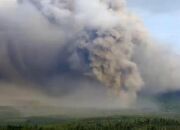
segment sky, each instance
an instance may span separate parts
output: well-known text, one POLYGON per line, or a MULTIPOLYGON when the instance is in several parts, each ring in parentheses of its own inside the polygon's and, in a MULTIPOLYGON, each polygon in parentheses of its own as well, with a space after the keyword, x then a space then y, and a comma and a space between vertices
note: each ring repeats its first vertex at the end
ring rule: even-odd
POLYGON ((170 45, 176 52, 180 54, 180 1, 178 0, 128 0, 128 7, 136 13, 143 21, 145 25, 148 29, 153 37, 162 42, 163 43, 170 45))

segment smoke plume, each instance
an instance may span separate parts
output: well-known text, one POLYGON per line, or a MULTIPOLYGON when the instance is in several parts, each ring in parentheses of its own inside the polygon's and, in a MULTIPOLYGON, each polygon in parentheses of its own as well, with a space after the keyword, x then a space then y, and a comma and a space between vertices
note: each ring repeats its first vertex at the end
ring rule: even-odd
POLYGON ((115 102, 121 105, 123 104, 128 105, 134 101, 138 92, 149 90, 153 92, 165 91, 169 89, 179 89, 180 81, 179 83, 180 72, 179 68, 180 64, 177 57, 170 50, 163 46, 152 40, 140 19, 129 11, 124 0, 35 0, 7 0, 7 2, 0 2, 0 88, 8 93, 10 89, 18 88, 17 91, 24 90, 33 90, 31 95, 39 95, 41 101, 44 94, 44 99, 47 103, 48 98, 52 104, 54 97, 59 100, 58 103, 63 104, 61 100, 78 97, 78 101, 80 96, 90 102, 88 99, 94 97, 111 102, 110 106, 115 102), (108 96, 104 90, 110 93, 113 99, 109 99, 105 96, 108 96), (115 94, 116 102, 114 98, 115 94))

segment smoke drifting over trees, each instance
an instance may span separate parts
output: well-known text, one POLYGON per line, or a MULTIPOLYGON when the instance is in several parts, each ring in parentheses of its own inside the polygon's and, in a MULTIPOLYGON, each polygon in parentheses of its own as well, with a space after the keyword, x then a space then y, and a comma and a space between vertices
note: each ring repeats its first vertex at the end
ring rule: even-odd
POLYGON ((76 101, 81 103, 85 106, 90 106, 91 102, 90 99, 96 100, 102 102, 101 106, 108 106, 107 104, 118 106, 129 105, 136 99, 137 93, 142 91, 159 92, 180 89, 180 74, 178 56, 175 56, 171 50, 152 40, 140 19, 129 11, 124 0, 32 0, 8 0, 5 2, 0 2, 0 82, 1 80, 0 88, 2 93, 12 94, 12 99, 2 94, 0 95, 5 102, 9 101, 10 105, 14 100, 18 101, 23 98, 26 100, 38 100, 42 101, 67 105, 66 100, 70 104, 76 104, 76 101), (28 91, 29 95, 23 95, 24 91, 28 91), (84 104, 80 101, 82 96, 84 104), (12 90, 16 90, 15 94, 12 90), (107 94, 109 90, 111 94, 107 94))

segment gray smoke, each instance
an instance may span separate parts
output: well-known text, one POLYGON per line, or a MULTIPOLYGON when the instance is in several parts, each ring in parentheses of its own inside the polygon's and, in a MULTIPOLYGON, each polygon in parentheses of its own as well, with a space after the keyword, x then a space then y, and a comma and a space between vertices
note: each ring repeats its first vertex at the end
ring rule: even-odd
MULTIPOLYGON (((103 92, 103 94, 105 86, 109 92, 111 97, 113 92, 120 99, 116 103, 129 105, 136 97, 138 92, 141 91, 143 86, 145 90, 151 90, 155 91, 166 90, 171 86, 172 88, 179 87, 179 61, 175 58, 171 52, 166 53, 166 48, 159 49, 159 45, 154 44, 151 39, 139 18, 128 11, 124 0, 91 0, 91 3, 87 0, 7 0, 7 2, 0 2, 0 70, 1 88, 7 88, 6 92, 14 85, 5 85, 8 83, 15 84, 16 88, 20 88, 17 86, 25 86, 41 93, 43 92, 50 97, 54 96, 59 97, 70 97, 74 98, 78 95, 82 95, 88 98, 95 97, 103 92), (98 91, 96 96, 92 95, 94 91, 98 91), (77 93, 72 97, 72 92, 77 93), (89 89, 82 90, 84 87, 89 89), (172 63, 176 65, 171 66, 172 63), (86 93, 85 95, 81 93, 86 93)), ((99 96, 104 98, 106 94, 99 96)), ((47 101, 47 97, 44 99, 47 101)))

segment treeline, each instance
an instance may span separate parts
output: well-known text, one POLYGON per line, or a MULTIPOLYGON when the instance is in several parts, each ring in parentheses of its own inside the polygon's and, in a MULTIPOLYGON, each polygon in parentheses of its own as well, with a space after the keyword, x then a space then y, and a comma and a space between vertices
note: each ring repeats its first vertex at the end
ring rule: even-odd
POLYGON ((0 127, 0 130, 180 130, 180 121, 175 119, 157 118, 134 118, 128 117, 130 118, 125 117, 123 118, 110 118, 112 119, 104 118, 98 118, 90 119, 78 120, 70 122, 63 123, 57 124, 40 125, 34 124, 9 125, 5 125, 0 127))

